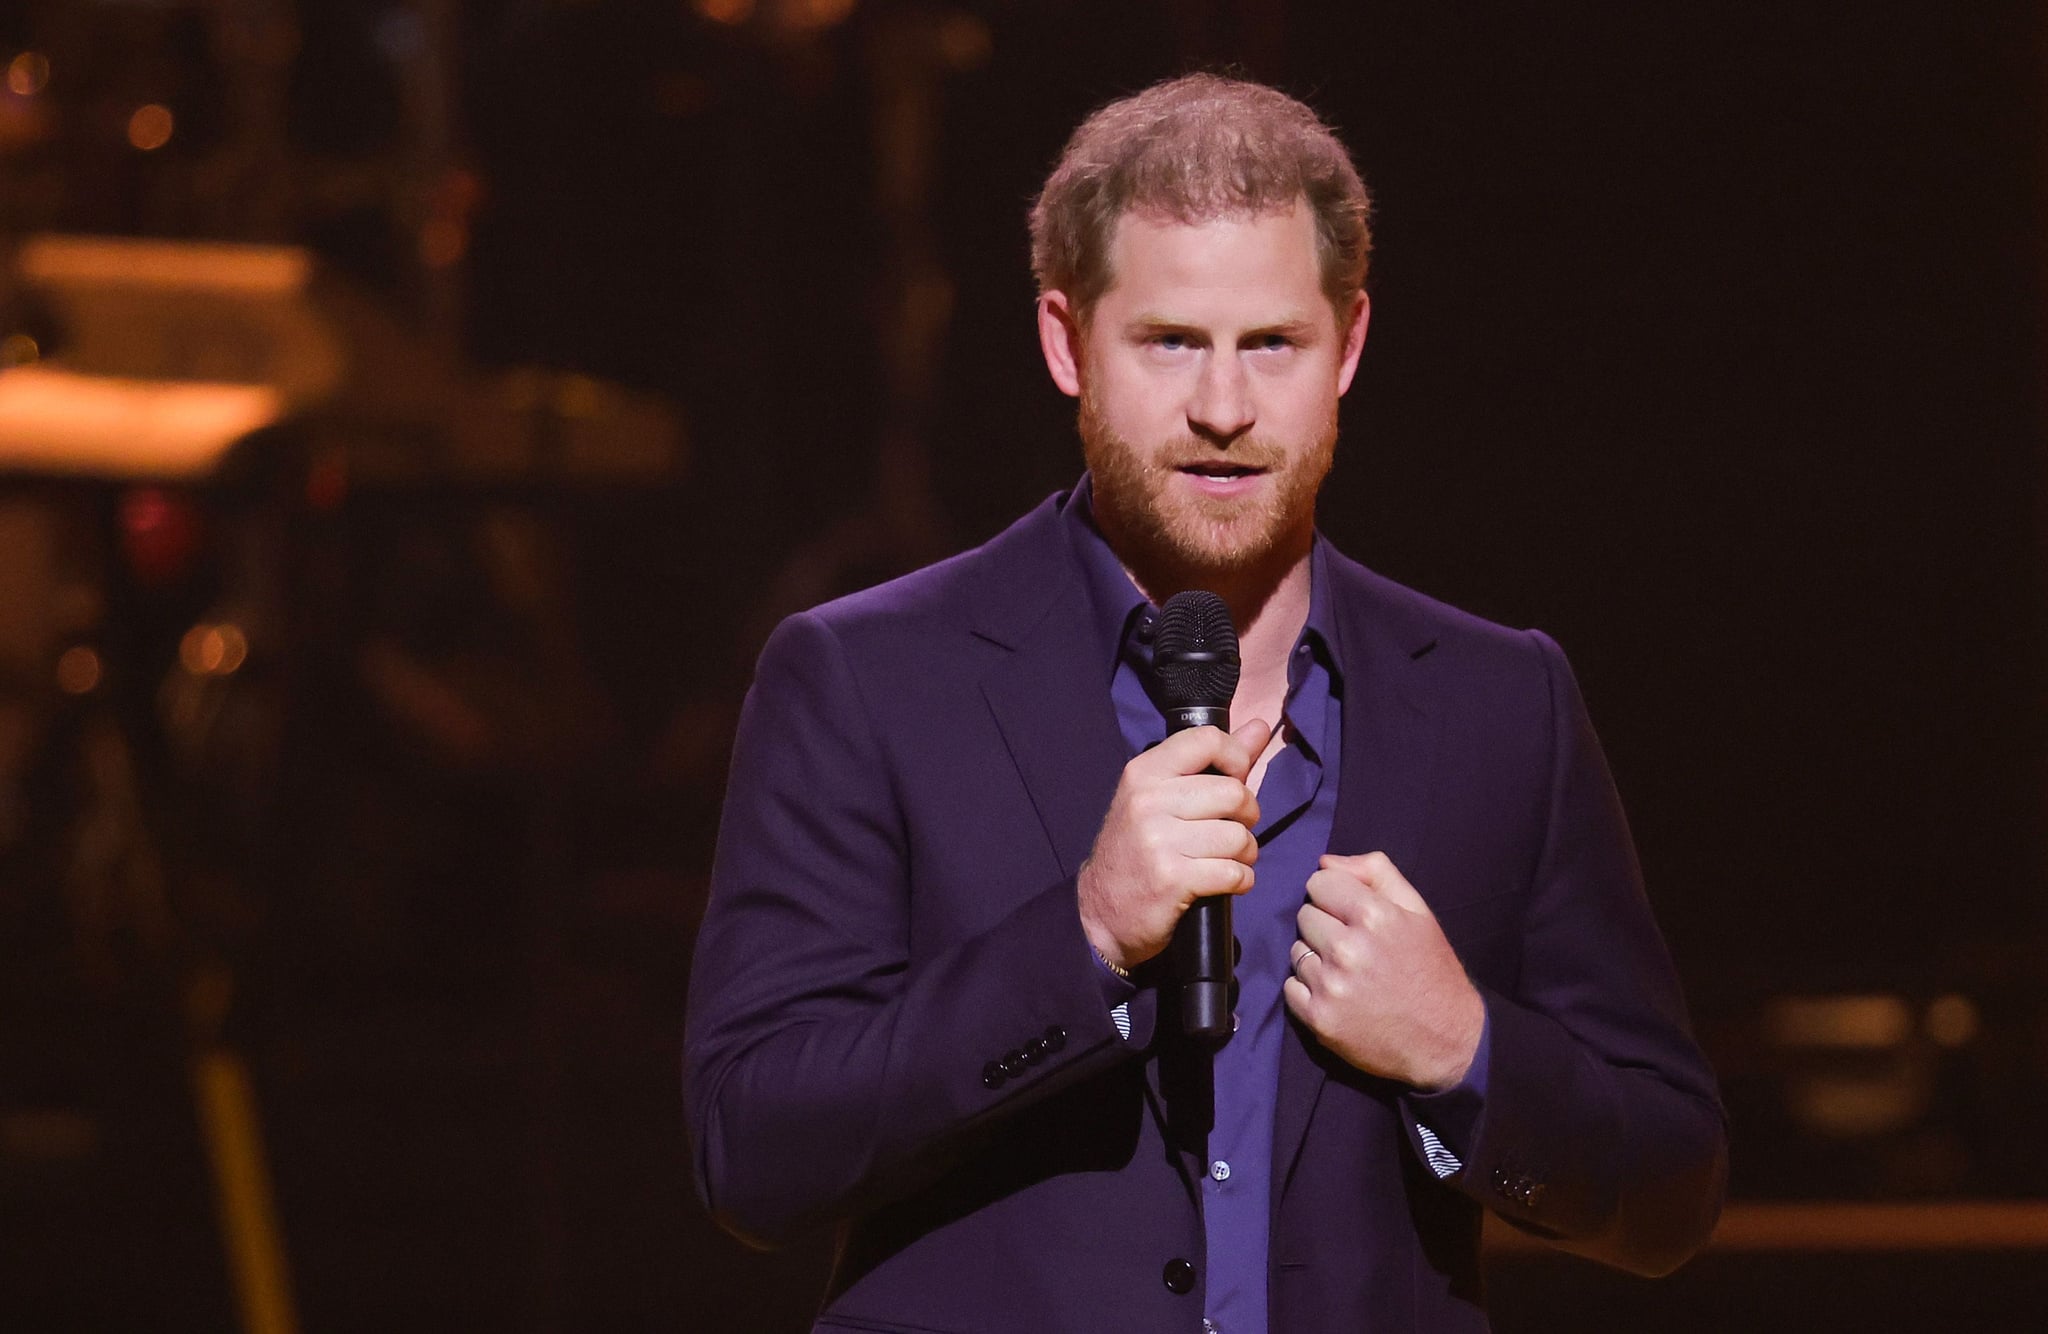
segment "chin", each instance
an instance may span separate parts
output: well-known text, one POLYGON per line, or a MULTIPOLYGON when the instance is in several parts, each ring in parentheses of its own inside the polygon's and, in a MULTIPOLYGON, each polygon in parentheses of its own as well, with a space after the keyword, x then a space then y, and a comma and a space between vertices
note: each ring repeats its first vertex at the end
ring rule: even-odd
POLYGON ((1290 540, 1291 528, 1283 519, 1260 508, 1255 512, 1223 516, 1152 511, 1133 527, 1133 535, 1157 558, 1175 569, 1190 583, 1213 577, 1231 577, 1288 564, 1306 549, 1306 541, 1290 540))

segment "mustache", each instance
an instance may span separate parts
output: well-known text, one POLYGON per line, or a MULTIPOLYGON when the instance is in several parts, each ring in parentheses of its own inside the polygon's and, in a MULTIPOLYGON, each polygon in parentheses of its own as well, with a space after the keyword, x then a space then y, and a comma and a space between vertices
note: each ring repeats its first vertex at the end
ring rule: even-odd
POLYGON ((1174 471, 1194 465, 1223 463, 1234 467, 1266 471, 1280 471, 1288 458, 1285 450, 1254 438, 1234 441, 1227 448, 1190 436, 1167 442, 1162 446, 1149 466, 1151 471, 1174 471))

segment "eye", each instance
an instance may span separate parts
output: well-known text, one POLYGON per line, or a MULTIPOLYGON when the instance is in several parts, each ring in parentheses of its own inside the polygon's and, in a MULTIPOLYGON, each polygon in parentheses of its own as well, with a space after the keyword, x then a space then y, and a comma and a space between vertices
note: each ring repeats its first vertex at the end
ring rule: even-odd
POLYGON ((1193 342, 1184 332, 1163 332, 1153 336, 1152 345, 1164 351, 1175 352, 1185 350, 1193 346, 1193 342))
POLYGON ((1254 337, 1248 345, 1250 350, 1263 351, 1282 351, 1294 346, 1294 340, 1287 335, 1276 333, 1269 333, 1254 337))

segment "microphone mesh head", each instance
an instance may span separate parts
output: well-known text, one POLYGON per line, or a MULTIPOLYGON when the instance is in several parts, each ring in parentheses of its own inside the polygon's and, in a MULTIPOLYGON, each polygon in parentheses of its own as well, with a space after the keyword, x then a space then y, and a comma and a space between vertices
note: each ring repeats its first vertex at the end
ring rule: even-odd
POLYGON ((1200 707, 1228 708, 1241 674, 1238 641, 1227 607, 1218 595, 1204 590, 1186 590, 1166 599, 1157 622, 1153 646, 1155 667, 1166 705, 1171 708, 1200 707))

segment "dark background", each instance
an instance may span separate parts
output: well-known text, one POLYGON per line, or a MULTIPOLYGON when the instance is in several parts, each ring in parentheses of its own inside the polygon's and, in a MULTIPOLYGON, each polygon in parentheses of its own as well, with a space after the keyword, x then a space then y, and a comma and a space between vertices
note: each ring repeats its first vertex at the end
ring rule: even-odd
MULTIPOLYGON (((1733 1109, 1737 1200, 2048 1197, 2048 1155, 2030 1141, 2048 1082, 2042 871, 2041 10, 2028 4, 1418 5, 866 2, 829 24, 766 1, 733 25, 679 2, 501 0, 443 7, 346 0, 282 7, 299 38, 272 133, 293 199, 263 221, 173 185, 238 130, 204 5, 26 4, 0 22, 0 53, 69 42, 98 82, 52 86, 61 131, 10 158, 4 228, 298 241, 405 324, 447 323, 448 281, 413 258, 418 210, 380 190, 322 187, 408 155, 420 136, 405 72, 424 42, 447 73, 444 158, 477 184, 451 326, 474 374, 523 365, 576 371, 662 397, 687 424, 688 473, 654 486, 366 492, 317 525, 293 518, 279 660, 245 696, 264 766, 149 764, 162 725, 147 688, 117 707, 138 748, 177 919, 237 979, 227 1034, 253 1069, 304 1328, 798 1328, 816 1292, 825 1249, 760 1257, 717 1235, 691 1197, 677 1081, 682 1000, 732 709, 773 615, 984 539, 1078 471, 1070 407, 1042 373, 1032 323, 1023 211, 1072 124, 1099 102, 1190 67, 1261 76, 1307 98, 1351 144, 1377 202, 1373 325, 1321 519, 1339 546, 1391 576, 1498 621, 1546 628, 1570 652, 1630 811, 1651 891, 1733 1109), (1935 1060, 1936 1090, 1917 1117, 1878 1134, 1827 1138, 1788 1110, 1789 1059, 1767 1041, 1774 997, 1964 996, 1981 1022, 1935 1060), (454 756, 380 701, 361 665, 394 644, 476 704, 489 744, 454 756), (179 111, 181 136, 148 162, 94 140, 94 108, 148 95, 179 111), (938 272, 951 300, 928 357, 900 351, 906 272, 938 272), (890 138, 883 115, 907 82, 926 94, 925 138, 890 138), (931 154, 908 195, 881 189, 909 141, 931 154), (539 563, 532 598, 507 594, 506 541, 539 563), (928 75, 907 80, 902 31, 936 34, 928 75)), ((193 951, 122 949, 107 968, 81 965, 63 861, 78 722, 19 684, 37 742, 20 765, 0 943, 0 1328, 206 1328, 233 1322, 174 1000, 193 951)), ((2004 1328, 1996 1299, 2040 1292, 2038 1256, 1711 1255, 1663 1286, 1514 1254, 1497 1265, 1500 1328, 2004 1328)), ((110 595, 106 637, 142 664, 235 579, 232 540, 273 503, 261 488, 221 501, 200 571, 168 591, 110 595)), ((69 515, 116 503, 62 491, 69 515)))

